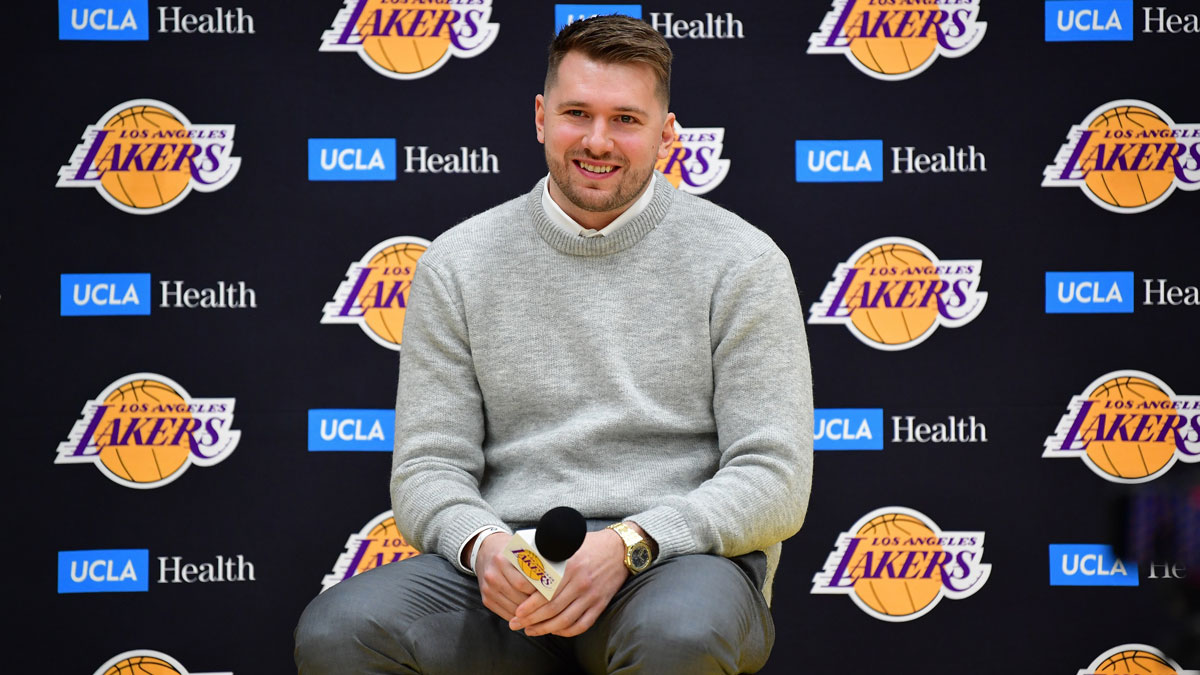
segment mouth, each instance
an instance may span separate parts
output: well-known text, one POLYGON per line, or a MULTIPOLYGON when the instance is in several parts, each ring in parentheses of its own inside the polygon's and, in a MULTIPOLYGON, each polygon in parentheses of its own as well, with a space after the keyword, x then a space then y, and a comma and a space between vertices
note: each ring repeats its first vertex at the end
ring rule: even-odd
POLYGON ((582 175, 588 178, 596 180, 600 180, 608 178, 616 174, 622 168, 619 166, 577 159, 572 161, 582 175))

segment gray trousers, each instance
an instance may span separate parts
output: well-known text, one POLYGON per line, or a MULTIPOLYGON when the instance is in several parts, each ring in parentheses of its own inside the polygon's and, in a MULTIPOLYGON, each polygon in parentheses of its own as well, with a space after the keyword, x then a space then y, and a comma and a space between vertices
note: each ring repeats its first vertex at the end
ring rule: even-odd
POLYGON ((766 557, 759 553, 732 559, 709 555, 690 555, 668 559, 627 580, 589 631, 572 638, 552 636, 529 637, 509 629, 506 622, 482 605, 477 579, 460 573, 444 557, 426 554, 376 568, 341 582, 315 598, 304 611, 295 633, 295 659, 300 675, 426 674, 437 675, 589 673, 658 674, 754 673, 765 664, 774 641, 774 624, 760 590, 766 557))

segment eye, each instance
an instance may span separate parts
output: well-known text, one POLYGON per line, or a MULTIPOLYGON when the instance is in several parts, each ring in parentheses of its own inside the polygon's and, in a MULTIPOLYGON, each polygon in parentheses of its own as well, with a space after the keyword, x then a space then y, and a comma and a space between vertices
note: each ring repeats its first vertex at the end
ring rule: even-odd
POLYGON ((584 111, 576 109, 570 109, 565 112, 566 115, 573 117, 583 117, 587 114, 584 111))
POLYGON ((622 115, 618 118, 621 123, 626 124, 631 124, 636 123, 637 119, 630 115, 622 115))

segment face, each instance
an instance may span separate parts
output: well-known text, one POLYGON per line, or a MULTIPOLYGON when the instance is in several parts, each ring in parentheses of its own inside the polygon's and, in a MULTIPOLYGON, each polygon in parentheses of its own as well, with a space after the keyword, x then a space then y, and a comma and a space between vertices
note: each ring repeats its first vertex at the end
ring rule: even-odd
POLYGON ((551 195, 567 214, 585 227, 598 228, 605 226, 641 195, 647 185, 657 160, 666 158, 675 139, 673 114, 666 111, 664 102, 655 94, 656 79, 653 70, 645 64, 608 64, 596 62, 577 52, 569 52, 560 63, 554 84, 544 95, 536 96, 535 115, 538 140, 544 144, 551 180, 549 188, 551 195))

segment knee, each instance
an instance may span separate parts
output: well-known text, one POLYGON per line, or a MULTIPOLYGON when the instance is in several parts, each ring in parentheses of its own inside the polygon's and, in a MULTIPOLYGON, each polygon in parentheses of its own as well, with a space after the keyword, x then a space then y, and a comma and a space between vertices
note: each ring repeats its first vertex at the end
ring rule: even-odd
MULTIPOLYGON (((361 656, 359 645, 375 643, 381 629, 380 622, 373 617, 370 610, 372 603, 363 601, 351 586, 343 582, 319 595, 310 602, 301 615, 294 632, 295 647, 294 656, 299 673, 312 674, 347 672, 346 668, 361 656)), ((392 650, 400 646, 392 644, 392 650)))

